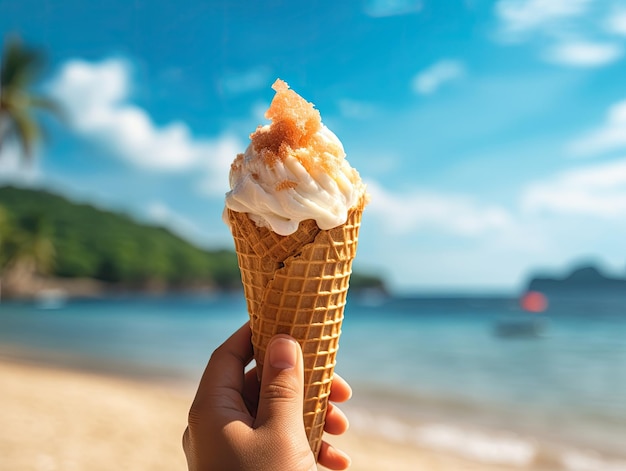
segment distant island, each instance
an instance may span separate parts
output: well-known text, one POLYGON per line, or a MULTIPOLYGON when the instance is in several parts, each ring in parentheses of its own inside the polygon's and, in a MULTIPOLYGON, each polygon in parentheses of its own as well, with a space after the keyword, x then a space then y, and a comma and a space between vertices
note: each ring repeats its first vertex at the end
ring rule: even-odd
POLYGON ((544 275, 537 275, 531 278, 527 286, 527 291, 537 291, 545 293, 560 294, 573 293, 577 292, 581 294, 592 293, 603 293, 612 292, 621 293, 626 295, 626 278, 615 277, 611 277, 604 274, 595 266, 591 264, 585 264, 575 268, 569 273, 561 277, 552 277, 544 275))
MULTIPOLYGON (((163 227, 139 223, 129 216, 70 201, 62 196, 48 191, 0 186, 0 273, 3 297, 31 297, 42 291, 57 290, 72 296, 96 296, 113 292, 133 292, 156 293, 184 291, 221 292, 241 290, 242 286, 235 251, 226 249, 208 250, 197 247, 163 227)), ((354 272, 351 279, 351 291, 374 290, 386 293, 385 283, 379 277, 354 272)))

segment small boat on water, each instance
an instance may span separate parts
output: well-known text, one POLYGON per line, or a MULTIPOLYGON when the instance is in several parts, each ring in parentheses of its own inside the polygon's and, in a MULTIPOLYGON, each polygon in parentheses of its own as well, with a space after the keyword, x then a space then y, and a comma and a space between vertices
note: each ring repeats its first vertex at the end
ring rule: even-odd
POLYGON ((67 294, 64 290, 60 289, 46 289, 38 292, 35 298, 36 306, 40 309, 44 309, 48 310, 53 309, 58 309, 62 307, 66 304, 67 300, 67 294))
POLYGON ((494 327, 494 334, 499 337, 506 338, 531 338, 540 337, 544 335, 547 329, 547 321, 544 319, 526 317, 522 318, 514 317, 516 318, 511 318, 503 319, 497 322, 494 327))
POLYGON ((519 302, 520 306, 525 314, 511 316, 503 318, 496 322, 494 328, 494 334, 499 337, 506 338, 528 338, 541 337, 547 329, 547 320, 542 317, 538 317, 548 308, 548 302, 547 298, 544 294, 537 291, 528 291, 520 297, 519 302))

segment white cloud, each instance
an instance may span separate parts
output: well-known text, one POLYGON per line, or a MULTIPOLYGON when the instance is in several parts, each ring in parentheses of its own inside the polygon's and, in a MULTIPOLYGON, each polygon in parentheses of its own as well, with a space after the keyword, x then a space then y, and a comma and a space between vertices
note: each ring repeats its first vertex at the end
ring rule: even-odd
POLYGON ((544 212, 556 214, 582 215, 608 219, 623 220, 626 215, 626 158, 615 161, 593 166, 582 167, 564 172, 549 180, 529 185, 523 193, 521 200, 523 209, 528 212, 544 212))
POLYGON ((190 219, 173 210, 165 204, 161 202, 155 201, 148 206, 147 210, 147 214, 153 223, 169 228, 173 232, 187 240, 191 240, 199 244, 203 242, 206 236, 199 226, 190 219))
POLYGON ((453 195, 423 191, 416 191, 406 194, 393 193, 385 189, 376 182, 368 181, 367 187, 372 199, 367 211, 384 221, 383 227, 396 234, 406 234, 419 229, 430 229, 464 237, 475 237, 494 230, 503 230, 508 228, 512 222, 508 212, 503 208, 492 205, 481 205, 472 198, 464 195, 453 195))
POLYGON ((417 74, 414 78, 412 84, 413 90, 418 93, 423 95, 435 93, 443 84, 463 77, 465 73, 465 68, 462 62, 455 60, 443 59, 417 74))
POLYGON ((369 103, 345 98, 338 101, 339 110, 342 116, 347 118, 362 119, 367 119, 373 117, 376 113, 376 107, 369 103))
POLYGON ((235 95, 257 90, 267 87, 271 84, 272 76, 272 72, 270 68, 265 66, 261 66, 237 73, 227 73, 219 82, 221 90, 230 95, 235 95))
POLYGON ((619 35, 626 36, 626 9, 614 11, 609 16, 606 22, 606 28, 608 32, 619 35))
MULTIPOLYGON (((182 172, 199 170, 211 176, 207 180, 211 186, 205 190, 214 193, 217 180, 222 181, 222 192, 225 190, 223 182, 227 181, 228 166, 225 162, 224 149, 241 151, 242 147, 234 137, 228 135, 214 139, 204 139, 194 138, 187 124, 181 121, 175 121, 163 126, 158 126, 146 110, 129 102, 131 88, 130 65, 125 61, 118 59, 111 59, 96 63, 91 63, 80 60, 72 60, 65 63, 49 85, 50 92, 64 107, 71 127, 80 135, 94 142, 117 157, 139 167, 156 171, 182 172)), ((236 151, 229 156, 229 163, 233 159, 236 151)))
POLYGON ((211 165, 203 179, 199 183, 197 188, 199 192, 211 196, 224 195, 229 189, 227 186, 229 172, 232 162, 237 154, 243 152, 245 148, 241 142, 234 136, 225 135, 218 140, 205 146, 206 153, 211 156, 211 165))
POLYGON ((3 143, 0 155, 0 184, 5 183, 17 183, 23 185, 30 185, 41 179, 41 173, 39 165, 39 160, 37 156, 33 156, 31 161, 26 161, 21 153, 21 149, 14 141, 7 141, 3 143))
POLYGON ((95 140, 116 154, 142 167, 165 170, 176 170, 185 169, 195 164, 201 155, 191 138, 189 130, 183 122, 177 122, 158 128, 146 111, 127 102, 130 91, 129 68, 125 62, 118 60, 109 60, 96 64, 73 60, 65 64, 58 75, 50 85, 51 94, 61 102, 67 113, 72 127, 81 134, 95 140))
POLYGON ((547 61, 558 64, 579 67, 599 67, 616 61, 623 55, 623 48, 620 44, 606 42, 572 41, 558 44, 551 47, 545 52, 544 56, 547 61))
POLYGON ((610 107, 605 122, 603 126, 572 142, 569 146, 569 151, 575 155, 585 156, 601 154, 610 151, 622 149, 626 149, 626 100, 623 100, 610 107))
POLYGON ((365 7, 365 13, 369 16, 377 18, 380 17, 385 17, 401 15, 419 12, 423 6, 422 0, 366 0, 365 7))
POLYGON ((557 22, 584 14, 591 0, 499 0, 495 6, 495 12, 501 23, 502 33, 509 39, 543 28, 550 28, 557 22))
POLYGON ((498 33, 496 37, 503 42, 528 42, 537 45, 541 59, 555 64, 579 67, 598 67, 613 63, 622 57, 624 45, 620 38, 616 38, 614 34, 625 34, 626 20, 621 13, 611 12, 610 2, 595 2, 591 0, 499 0, 495 6, 495 14, 498 21, 498 33), (606 33, 612 33, 612 38, 606 33))

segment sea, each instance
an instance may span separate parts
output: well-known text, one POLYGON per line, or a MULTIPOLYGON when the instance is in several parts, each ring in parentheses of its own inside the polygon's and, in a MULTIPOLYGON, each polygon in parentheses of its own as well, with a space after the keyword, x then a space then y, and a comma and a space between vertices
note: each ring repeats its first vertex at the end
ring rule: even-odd
MULTIPOLYGON (((579 293, 549 299, 548 309, 541 313, 524 312, 515 296, 420 296, 406 297, 350 296, 346 309, 336 371, 349 381, 355 394, 343 408, 354 430, 412 447, 434 449, 478 462, 559 471, 626 471, 626 295, 586 295, 579 293)), ((195 386, 212 351, 247 319, 246 302, 239 294, 219 295, 118 296, 106 299, 0 303, 0 357, 195 386)))

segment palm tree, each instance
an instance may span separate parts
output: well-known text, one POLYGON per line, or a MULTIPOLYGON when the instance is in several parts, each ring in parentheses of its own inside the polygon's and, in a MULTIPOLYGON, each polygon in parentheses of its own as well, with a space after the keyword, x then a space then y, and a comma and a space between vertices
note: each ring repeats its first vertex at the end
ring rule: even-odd
POLYGON ((17 224, 9 218, 7 211, 0 207, 0 282, 4 279, 6 289, 20 291, 32 285, 37 276, 51 274, 54 265, 55 253, 51 235, 52 228, 48 223, 43 213, 22 218, 17 224))
POLYGON ((2 286, 3 276, 7 267, 14 257, 15 247, 15 240, 14 238, 15 230, 12 224, 7 211, 4 207, 0 206, 0 302, 2 298, 2 286))
POLYGON ((8 213, 4 207, 0 206, 0 277, 1 277, 3 269, 10 257, 8 247, 10 244, 11 235, 13 230, 9 220, 8 213))
POLYGON ((42 72, 45 57, 40 50, 23 46, 19 39, 13 38, 6 41, 0 65, 0 154, 3 145, 8 138, 16 138, 27 161, 32 160, 35 143, 42 137, 42 132, 33 112, 39 109, 59 114, 59 107, 52 99, 29 92, 31 87, 42 72))

